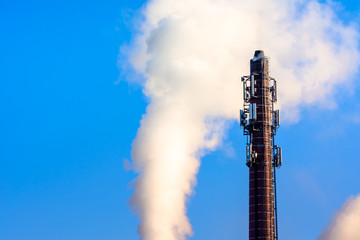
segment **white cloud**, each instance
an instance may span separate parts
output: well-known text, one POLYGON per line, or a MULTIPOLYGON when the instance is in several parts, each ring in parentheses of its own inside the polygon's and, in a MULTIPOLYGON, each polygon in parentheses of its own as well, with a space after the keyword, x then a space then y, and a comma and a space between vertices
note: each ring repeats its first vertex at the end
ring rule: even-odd
POLYGON ((335 217, 327 228, 323 233, 318 239, 321 240, 360 240, 360 194, 356 197, 350 197, 346 202, 342 208, 336 215, 335 217))

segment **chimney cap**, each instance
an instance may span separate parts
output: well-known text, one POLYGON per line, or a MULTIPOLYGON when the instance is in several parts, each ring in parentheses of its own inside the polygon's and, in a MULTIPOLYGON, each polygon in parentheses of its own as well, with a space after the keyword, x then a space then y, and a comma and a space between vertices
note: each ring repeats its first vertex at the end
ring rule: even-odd
POLYGON ((265 57, 264 51, 262 50, 256 50, 254 54, 254 56, 252 60, 252 61, 256 61, 260 59, 265 57))

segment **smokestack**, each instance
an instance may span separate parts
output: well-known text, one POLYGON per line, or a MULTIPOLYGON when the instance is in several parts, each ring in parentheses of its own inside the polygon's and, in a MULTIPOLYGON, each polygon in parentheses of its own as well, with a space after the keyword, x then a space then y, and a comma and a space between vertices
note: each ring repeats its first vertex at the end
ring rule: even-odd
POLYGON ((276 192, 276 182, 275 167, 280 167, 282 162, 281 157, 281 149, 274 144, 274 137, 279 126, 279 111, 274 109, 274 104, 277 100, 276 80, 269 76, 269 61, 262 50, 257 50, 250 62, 250 76, 242 76, 244 95, 244 108, 240 113, 240 123, 244 130, 244 135, 247 135, 247 165, 249 168, 249 239, 262 239, 271 240, 278 239, 277 235, 276 192))

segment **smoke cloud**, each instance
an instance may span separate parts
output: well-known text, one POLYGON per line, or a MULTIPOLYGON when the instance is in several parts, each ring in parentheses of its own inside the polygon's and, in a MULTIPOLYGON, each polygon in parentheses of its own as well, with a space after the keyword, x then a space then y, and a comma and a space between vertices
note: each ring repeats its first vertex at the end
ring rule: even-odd
POLYGON ((271 75, 277 79, 279 84, 279 105, 284 120, 290 122, 298 121, 300 107, 317 104, 322 107, 335 107, 334 94, 341 85, 351 86, 351 77, 356 73, 360 57, 358 49, 359 34, 354 26, 343 24, 336 16, 330 5, 312 1, 260 0, 256 1, 238 0, 154 0, 148 2, 143 9, 144 18, 140 30, 129 50, 129 61, 134 69, 145 77, 141 83, 144 94, 150 99, 132 148, 132 167, 139 175, 135 183, 135 189, 130 202, 140 219, 139 233, 142 240, 181 240, 192 235, 192 229, 186 214, 186 201, 193 191, 201 157, 219 146, 228 124, 238 118, 238 111, 242 105, 242 88, 240 77, 249 73, 249 61, 256 49, 261 49, 270 57, 271 75))
POLYGON ((356 197, 350 197, 344 205, 341 211, 338 213, 329 226, 324 232, 318 239, 321 240, 360 240, 360 194, 356 197))

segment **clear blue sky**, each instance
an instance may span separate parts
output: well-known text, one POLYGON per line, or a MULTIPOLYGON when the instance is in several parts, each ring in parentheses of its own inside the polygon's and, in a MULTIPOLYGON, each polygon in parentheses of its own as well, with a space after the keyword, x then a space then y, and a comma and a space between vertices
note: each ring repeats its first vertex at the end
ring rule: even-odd
MULTIPOLYGON (((120 46, 129 42, 133 31, 131 18, 145 1, 35 1, 14 1, 0 2, 0 65, 0 239, 7 240, 124 240, 140 239, 135 232, 139 222, 126 203, 132 191, 130 182, 137 176, 132 172, 126 172, 123 167, 123 159, 130 158, 131 145, 147 103, 139 86, 129 85, 124 81, 117 81, 123 77, 117 64, 120 46)), ((314 239, 328 223, 331 217, 349 196, 360 193, 359 173, 360 159, 358 152, 360 148, 360 87, 358 74, 353 93, 339 92, 336 96, 339 107, 333 110, 306 108, 302 110, 301 120, 298 124, 281 126, 276 142, 284 148, 284 165, 278 172, 280 239, 314 239)), ((195 194, 189 203, 188 213, 195 233, 193 240, 246 239, 248 211, 247 200, 248 170, 245 164, 245 138, 235 123, 230 130, 226 142, 234 147, 237 154, 236 158, 229 158, 223 150, 209 154, 202 161, 195 194)), ((345 12, 339 14, 344 20, 359 19, 360 4, 356 1, 342 1, 345 12)))

